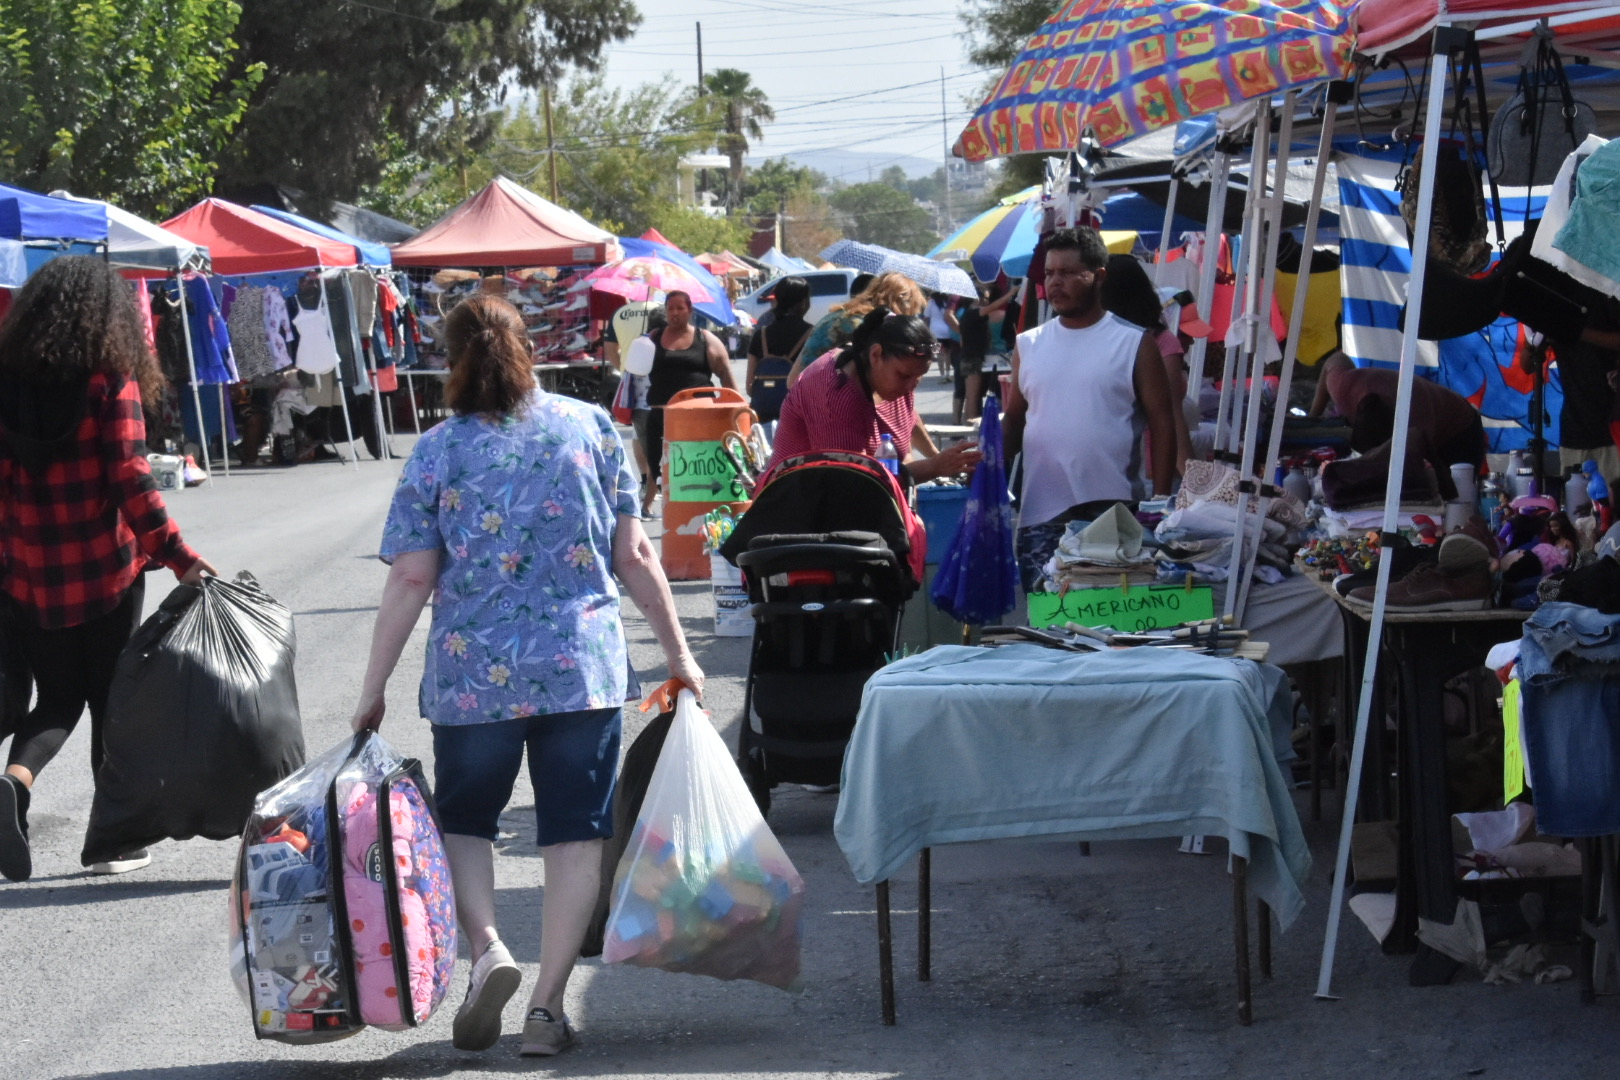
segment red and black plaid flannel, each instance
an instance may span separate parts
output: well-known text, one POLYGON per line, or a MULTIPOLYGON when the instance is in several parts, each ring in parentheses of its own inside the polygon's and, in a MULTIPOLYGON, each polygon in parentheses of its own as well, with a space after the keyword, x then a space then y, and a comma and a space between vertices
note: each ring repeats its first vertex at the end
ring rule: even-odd
POLYGON ((199 557, 182 541, 177 524, 170 520, 146 459, 145 430, 137 382, 97 375, 88 382, 88 409, 77 430, 74 452, 50 463, 40 476, 21 466, 0 442, 0 571, 6 593, 33 615, 41 628, 59 628, 83 624, 111 611, 150 561, 183 575, 199 557))

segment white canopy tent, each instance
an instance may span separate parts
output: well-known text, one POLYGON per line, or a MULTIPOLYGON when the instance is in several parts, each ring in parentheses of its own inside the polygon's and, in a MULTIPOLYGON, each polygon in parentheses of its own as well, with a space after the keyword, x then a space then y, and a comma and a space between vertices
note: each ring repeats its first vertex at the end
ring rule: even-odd
POLYGON ((189 271, 208 272, 210 265, 209 248, 194 243, 158 225, 109 203, 73 196, 64 191, 54 191, 52 196, 78 202, 105 206, 109 226, 108 251, 109 261, 115 268, 162 271, 189 271))

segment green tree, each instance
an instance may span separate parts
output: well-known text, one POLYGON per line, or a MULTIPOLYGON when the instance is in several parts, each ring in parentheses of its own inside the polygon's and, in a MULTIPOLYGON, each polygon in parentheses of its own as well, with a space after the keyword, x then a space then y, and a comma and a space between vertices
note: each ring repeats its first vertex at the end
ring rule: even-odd
POLYGON ((789 201, 797 197, 817 194, 826 184, 826 177, 812 168, 795 164, 785 158, 771 158, 745 172, 742 188, 743 203, 751 214, 762 215, 776 214, 789 201))
POLYGON ((880 180, 849 186, 834 193, 829 200, 833 208, 846 220, 845 234, 861 242, 877 244, 900 251, 918 253, 929 250, 939 239, 932 230, 930 215, 909 196, 880 180))
POLYGON ((332 198, 350 198, 379 181, 391 164, 412 153, 424 160, 469 167, 505 118, 501 106, 510 94, 558 84, 572 69, 599 70, 609 44, 629 37, 641 19, 632 0, 243 0, 236 69, 262 62, 266 70, 220 169, 219 188, 227 192, 272 182, 303 190, 316 203, 332 198))
POLYGON ((237 48, 231 37, 241 9, 228 0, 0 0, 0 172, 18 184, 43 190, 64 188, 76 194, 107 199, 140 213, 164 218, 208 192, 219 152, 243 114, 248 95, 263 75, 257 64, 236 62, 234 78, 226 76, 237 48))
POLYGON ((726 205, 730 208, 740 205, 744 171, 744 158, 750 147, 750 140, 763 140, 763 124, 775 120, 775 114, 764 92, 753 84, 749 73, 734 68, 721 68, 703 77, 703 95, 695 95, 691 104, 697 124, 706 123, 718 131, 713 143, 717 151, 730 159, 726 205))
POLYGON ((717 253, 726 249, 744 253, 751 234, 747 219, 739 217, 711 217, 696 207, 671 204, 655 209, 649 223, 679 248, 691 254, 706 252, 717 253))
MULTIPOLYGON (((1054 10, 1049 0, 966 0, 958 15, 969 36, 968 58, 976 66, 994 69, 993 80, 998 81, 1015 60, 1030 38, 1054 10)), ((1023 154, 1005 159, 1000 180, 992 193, 997 199, 1044 180, 1044 157, 1039 154, 1023 154)), ((984 87, 986 94, 993 87, 993 82, 984 87)))

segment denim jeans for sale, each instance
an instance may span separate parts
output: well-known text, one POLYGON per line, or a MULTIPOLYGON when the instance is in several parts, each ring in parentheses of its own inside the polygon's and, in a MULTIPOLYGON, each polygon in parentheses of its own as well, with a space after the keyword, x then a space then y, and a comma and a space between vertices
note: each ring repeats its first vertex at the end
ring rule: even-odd
POLYGON ((1547 603, 1526 622, 1521 647, 1522 733, 1534 789, 1539 830, 1550 835, 1597 836, 1620 832, 1620 618, 1574 604, 1547 603))

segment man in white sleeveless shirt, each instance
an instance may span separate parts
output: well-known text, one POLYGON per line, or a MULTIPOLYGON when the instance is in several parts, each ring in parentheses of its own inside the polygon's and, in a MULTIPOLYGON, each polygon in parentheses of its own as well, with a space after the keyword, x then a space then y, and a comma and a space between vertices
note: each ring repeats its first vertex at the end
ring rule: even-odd
POLYGON ((1172 395, 1154 335, 1104 310, 1101 299, 1109 252, 1096 230, 1084 228, 1055 232, 1046 247, 1045 295, 1057 317, 1018 335, 1003 422, 1008 460, 1023 451, 1023 478, 1018 539, 1020 565, 1026 588, 1034 587, 1070 521, 1091 518, 1116 502, 1134 503, 1148 496, 1142 461, 1144 430, 1150 438, 1152 492, 1168 494, 1173 479, 1175 442, 1172 395))

